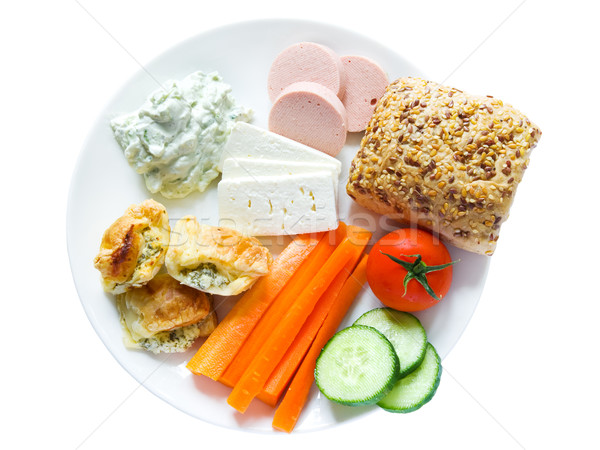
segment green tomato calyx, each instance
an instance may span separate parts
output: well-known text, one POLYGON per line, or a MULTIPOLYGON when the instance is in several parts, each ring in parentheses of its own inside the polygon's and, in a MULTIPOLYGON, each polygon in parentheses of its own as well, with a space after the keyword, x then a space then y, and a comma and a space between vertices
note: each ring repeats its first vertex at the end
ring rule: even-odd
POLYGON ((391 260, 400 265, 407 271, 407 273, 403 281, 404 291, 403 297, 406 294, 408 282, 413 279, 423 286, 427 293, 437 301, 441 300, 435 293, 429 284, 426 275, 431 272, 442 270, 460 261, 461 260, 452 261, 448 263, 434 266, 429 266, 423 261, 420 254, 412 255, 401 255, 405 257, 414 257, 416 258, 414 262, 405 261, 387 253, 381 252, 384 255, 390 258, 391 260))

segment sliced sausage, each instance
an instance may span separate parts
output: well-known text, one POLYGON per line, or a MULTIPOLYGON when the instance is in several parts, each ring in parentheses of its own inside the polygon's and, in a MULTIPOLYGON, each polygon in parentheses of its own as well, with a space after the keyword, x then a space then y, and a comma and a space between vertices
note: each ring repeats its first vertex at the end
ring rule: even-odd
POLYGON ((271 109, 269 117, 269 130, 321 151, 331 156, 336 156, 345 144, 347 132, 346 119, 346 111, 340 99, 330 90, 319 84, 312 82, 299 82, 289 85, 276 99, 271 109))
POLYGON ((273 103, 286 87, 295 82, 306 81, 318 83, 329 89, 341 98, 344 92, 345 80, 342 64, 338 55, 328 47, 313 42, 301 42, 288 47, 277 56, 272 64, 268 77, 268 90, 270 99, 273 103))
POLYGON ((341 98, 347 112, 348 128, 348 132, 356 132, 363 131, 366 127, 374 111, 375 105, 384 93, 386 88, 389 83, 388 77, 384 70, 376 63, 370 59, 362 56, 343 56, 341 60, 344 68, 346 85, 345 92, 341 98))

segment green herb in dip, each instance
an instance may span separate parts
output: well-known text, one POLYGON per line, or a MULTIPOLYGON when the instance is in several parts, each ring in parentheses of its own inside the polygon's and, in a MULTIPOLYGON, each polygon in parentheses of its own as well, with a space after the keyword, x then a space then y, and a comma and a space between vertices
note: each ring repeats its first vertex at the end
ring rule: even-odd
POLYGON ((170 81, 164 84, 164 88, 154 92, 137 111, 116 118, 111 121, 111 128, 130 166, 138 173, 143 175, 148 190, 153 193, 160 192, 165 198, 182 198, 196 190, 202 192, 219 174, 217 167, 223 147, 234 123, 238 121, 249 122, 252 116, 251 110, 237 104, 231 93, 231 87, 223 81, 217 72, 208 73, 196 72, 179 81, 170 81))

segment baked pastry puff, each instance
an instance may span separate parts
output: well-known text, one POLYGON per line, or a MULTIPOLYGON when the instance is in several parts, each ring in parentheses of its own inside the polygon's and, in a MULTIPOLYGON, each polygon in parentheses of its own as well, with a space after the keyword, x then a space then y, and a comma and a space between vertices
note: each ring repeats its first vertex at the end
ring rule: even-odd
POLYGON ((104 290, 110 293, 119 294, 132 288, 141 286, 153 278, 158 272, 163 264, 169 242, 170 229, 167 212, 163 205, 149 198, 138 205, 132 205, 126 210, 124 215, 119 218, 104 232, 101 243, 100 250, 94 261, 94 267, 100 271, 104 290))
POLYGON ((204 337, 209 335, 217 325, 217 317, 213 307, 212 297, 200 291, 184 285, 165 273, 161 273, 155 277, 142 287, 135 288, 116 296, 118 308, 124 333, 124 345, 129 348, 145 349, 154 353, 166 352, 164 353, 182 352, 188 349, 198 337, 204 337))
POLYGON ((194 216, 185 216, 176 223, 171 234, 171 239, 165 262, 169 274, 182 283, 208 293, 227 296, 236 295, 251 287, 258 278, 269 273, 273 259, 268 249, 262 245, 258 239, 250 237, 230 228, 205 225, 200 225, 194 216))

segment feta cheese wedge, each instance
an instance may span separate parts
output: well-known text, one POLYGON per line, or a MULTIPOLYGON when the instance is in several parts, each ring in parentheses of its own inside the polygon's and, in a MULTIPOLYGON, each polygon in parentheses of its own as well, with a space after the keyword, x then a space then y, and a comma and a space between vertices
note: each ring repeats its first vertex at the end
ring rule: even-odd
POLYGON ((303 174, 228 178, 221 180, 218 186, 218 197, 220 225, 230 227, 249 235, 260 236, 309 233, 336 229, 338 225, 335 190, 330 171, 316 171, 303 174))
POLYGON ((339 180, 338 165, 333 163, 324 161, 319 163, 276 160, 244 158, 226 158, 223 164, 222 179, 230 179, 240 177, 256 177, 280 175, 291 176, 289 175, 311 174, 321 171, 329 171, 334 187, 334 191, 337 198, 339 180))
POLYGON ((219 170, 223 171, 224 161, 228 158, 234 159, 243 158, 297 162, 320 163, 326 163, 336 166, 338 177, 341 172, 341 161, 322 152, 277 134, 244 122, 236 122, 223 149, 219 166, 219 170))

